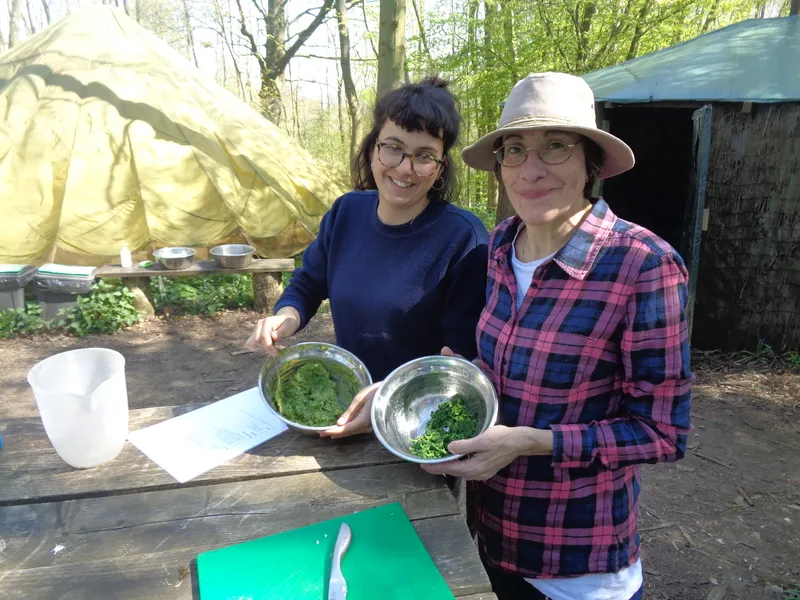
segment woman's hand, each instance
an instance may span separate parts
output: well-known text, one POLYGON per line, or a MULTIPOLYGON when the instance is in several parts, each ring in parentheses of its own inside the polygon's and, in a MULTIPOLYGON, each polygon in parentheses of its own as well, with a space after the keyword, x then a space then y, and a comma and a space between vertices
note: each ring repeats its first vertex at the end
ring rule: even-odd
POLYGON ((364 388, 358 392, 349 406, 337 421, 336 427, 319 433, 321 437, 341 438, 361 433, 365 433, 372 430, 371 418, 371 405, 375 393, 380 386, 382 382, 376 382, 364 388))
MULTIPOLYGON (((462 355, 455 353, 449 346, 445 346, 441 349, 440 354, 444 356, 453 357, 464 359, 462 355)), ((481 364, 479 358, 474 358, 471 362, 480 368, 481 364)))
POLYGON ((274 343, 279 340, 288 337, 296 332, 300 324, 300 314, 294 307, 284 307, 279 310, 277 314, 261 319, 257 322, 251 335, 245 343, 245 347, 251 349, 261 349, 273 356, 277 356, 278 350, 274 343))
POLYGON ((519 456, 526 455, 548 455, 552 453, 553 435, 551 431, 524 427, 508 427, 496 424, 474 438, 451 442, 447 448, 451 453, 469 455, 467 459, 436 464, 423 464, 422 468, 431 474, 445 474, 464 478, 468 480, 484 480, 489 479, 519 456))

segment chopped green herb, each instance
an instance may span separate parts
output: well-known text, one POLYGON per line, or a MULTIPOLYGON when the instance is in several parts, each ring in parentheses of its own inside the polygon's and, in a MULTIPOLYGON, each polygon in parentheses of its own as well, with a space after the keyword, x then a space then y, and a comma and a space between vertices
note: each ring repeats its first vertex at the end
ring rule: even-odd
POLYGON ((412 442, 410 449, 413 454, 422 458, 430 459, 441 458, 450 454, 447 447, 450 442, 457 440, 471 438, 477 433, 478 425, 476 416, 466 405, 462 397, 457 395, 444 402, 432 413, 431 418, 426 427, 425 433, 412 442))
POLYGON ((334 365, 329 366, 324 361, 314 361, 303 365, 289 373, 281 373, 280 381, 275 390, 276 405, 281 414, 291 421, 307 426, 333 426, 346 407, 338 401, 338 389, 342 390, 343 401, 349 402, 359 390, 359 383, 356 377, 345 369, 333 369, 334 365))

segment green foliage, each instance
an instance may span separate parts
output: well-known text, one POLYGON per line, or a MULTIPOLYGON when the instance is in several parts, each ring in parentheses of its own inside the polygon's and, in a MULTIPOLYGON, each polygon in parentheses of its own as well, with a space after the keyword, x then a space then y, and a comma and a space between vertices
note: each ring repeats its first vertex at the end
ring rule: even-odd
MULTIPOLYGON (((531 72, 556 71, 583 74, 619 63, 690 39, 744 19, 787 12, 789 3, 770 0, 542 0, 532 3, 527 0, 431 0, 421 18, 409 17, 413 32, 407 44, 407 66, 412 81, 432 72, 438 72, 451 80, 463 121, 460 145, 452 150, 456 158, 462 148, 494 128, 499 119, 501 106, 515 82, 531 72)), ((460 204, 478 213, 478 205, 487 211, 487 174, 464 168, 460 204)))
POLYGON ((122 328, 131 326, 141 320, 141 315, 135 307, 133 293, 126 287, 120 283, 101 280, 94 285, 91 293, 84 296, 79 296, 77 300, 77 306, 66 312, 66 320, 64 326, 68 332, 81 337, 91 334, 100 333, 112 333, 122 328))
POLYGON ((252 274, 222 274, 194 277, 154 277, 151 282, 153 300, 156 310, 174 313, 193 314, 214 316, 218 311, 228 308, 240 308, 252 306, 253 300, 252 274))
POLYGON ((790 584, 782 591, 782 600, 800 600, 800 583, 796 583, 790 584))
POLYGON ((494 209, 490 209, 484 204, 474 204, 468 209, 481 219, 488 231, 491 233, 495 226, 496 213, 494 209))
POLYGON ((8 338, 27 335, 37 332, 48 326, 48 323, 41 316, 41 306, 37 303, 32 302, 27 304, 27 310, 22 308, 4 310, 0 312, 0 338, 8 338))
POLYGON ((800 351, 796 350, 780 353, 775 351, 772 346, 766 343, 764 339, 760 339, 754 351, 745 350, 738 353, 744 358, 739 361, 739 364, 752 364, 768 362, 772 365, 777 361, 781 361, 793 368, 800 367, 800 351))

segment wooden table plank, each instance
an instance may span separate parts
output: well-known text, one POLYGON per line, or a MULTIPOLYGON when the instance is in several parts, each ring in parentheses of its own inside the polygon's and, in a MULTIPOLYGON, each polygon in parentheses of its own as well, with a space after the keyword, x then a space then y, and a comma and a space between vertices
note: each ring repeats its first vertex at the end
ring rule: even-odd
POLYGON ((413 523, 428 551, 457 597, 489 592, 489 585, 462 517, 441 478, 433 478, 413 464, 400 464, 281 477, 277 479, 211 485, 126 495, 0 508, 0 529, 4 550, 0 564, 0 597, 29 599, 61 597, 117 599, 190 598, 196 585, 194 559, 199 552, 279 532, 398 500, 413 523), (193 576, 181 582, 180 569, 189 568, 193 576))
POLYGON ((133 266, 128 268, 117 265, 105 265, 96 269, 95 276, 99 278, 119 278, 161 276, 193 276, 213 274, 238 273, 246 273, 289 272, 295 269, 294 259, 254 259, 249 265, 240 269, 227 269, 218 267, 215 260, 197 261, 185 269, 170 270, 155 262, 151 267, 143 267, 133 266))
MULTIPOLYGON (((60 543, 68 549, 69 561, 83 562, 111 558, 131 553, 138 554, 195 547, 234 543, 299 527, 390 502, 402 502, 410 518, 425 518, 456 515, 458 511, 453 498, 443 481, 410 464, 391 465, 280 477, 276 479, 260 480, 49 503, 20 505, 0 508, 0 530, 5 546, 4 557, 15 555, 25 561, 25 568, 50 566, 55 563, 51 555, 27 556, 25 550, 45 538, 48 550, 60 543)), ((0 569, 16 568, 7 560, 0 569)))
MULTIPOLYGON (((112 462, 87 470, 73 469, 58 457, 46 436, 40 418, 28 418, 0 421, 0 428, 5 444, 0 462, 0 506, 36 502, 53 501, 93 496, 177 488, 180 484, 131 444, 127 443, 118 457, 112 462)), ((364 436, 335 440, 303 435, 290 430, 184 485, 195 486, 211 482, 230 482, 320 471, 404 462, 384 449, 374 437, 364 436)), ((147 408, 130 411, 130 432, 159 422, 200 406, 188 406, 147 408)))
MULTIPOLYGON (((59 564, 49 567, 16 570, 9 573, 0 573, 0 591, 4 600, 50 600, 57 598, 84 600, 113 600, 198 599, 195 555, 214 548, 198 546, 194 548, 107 559, 76 564, 59 564), (182 579, 181 575, 188 568, 189 574, 182 579)), ((456 598, 490 593, 490 585, 474 548, 465 547, 460 538, 468 535, 460 515, 414 521, 413 525, 456 598)))

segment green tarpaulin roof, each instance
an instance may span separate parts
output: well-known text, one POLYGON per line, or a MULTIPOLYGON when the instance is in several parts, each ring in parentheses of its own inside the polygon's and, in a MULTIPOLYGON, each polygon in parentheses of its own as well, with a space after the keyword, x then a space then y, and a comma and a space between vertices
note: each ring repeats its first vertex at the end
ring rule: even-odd
POLYGON ((737 23, 665 49, 654 52, 618 65, 593 72, 582 76, 592 88, 597 100, 624 103, 671 101, 783 102, 800 100, 800 16, 769 19, 753 19, 737 23))

